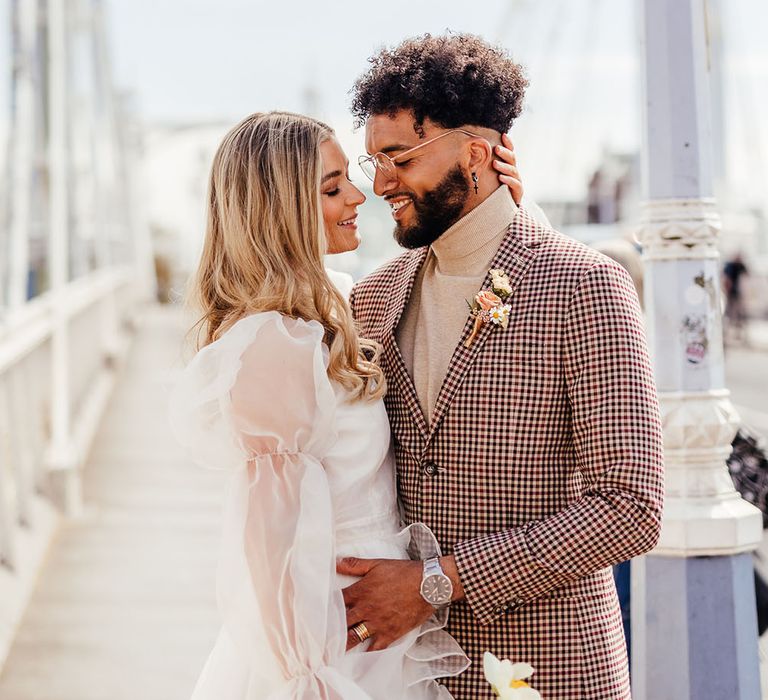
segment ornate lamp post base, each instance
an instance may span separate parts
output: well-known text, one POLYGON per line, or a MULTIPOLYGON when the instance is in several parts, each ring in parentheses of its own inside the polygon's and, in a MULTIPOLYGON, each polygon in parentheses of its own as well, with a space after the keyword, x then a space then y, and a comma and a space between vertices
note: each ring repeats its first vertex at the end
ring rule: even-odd
POLYGON ((660 542, 652 554, 632 562, 632 683, 634 700, 761 700, 760 687, 754 576, 751 554, 762 539, 762 515, 736 492, 725 464, 740 420, 725 387, 720 304, 720 273, 716 242, 721 226, 713 199, 704 197, 680 199, 670 198, 648 201, 639 237, 642 242, 646 274, 645 286, 649 341, 659 391, 664 437, 666 476, 666 498, 660 542))

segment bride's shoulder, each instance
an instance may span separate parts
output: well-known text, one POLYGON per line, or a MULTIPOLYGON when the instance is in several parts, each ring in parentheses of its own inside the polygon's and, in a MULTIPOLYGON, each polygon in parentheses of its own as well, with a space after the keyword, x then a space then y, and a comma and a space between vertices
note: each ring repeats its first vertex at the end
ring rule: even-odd
POLYGON ((247 314, 238 319, 220 338, 223 338, 231 334, 244 334, 258 332, 282 332, 292 336, 300 337, 306 335, 316 335, 325 333, 322 325, 319 321, 292 317, 275 310, 247 314))
POLYGON ((264 311, 243 316, 239 319, 209 346, 212 352, 221 352, 225 354, 242 354, 246 352, 252 356, 257 355, 269 360, 274 361, 307 348, 322 346, 326 329, 317 321, 291 317, 276 311, 264 311))
POLYGON ((274 311, 246 315, 236 321, 213 342, 202 348, 179 374, 171 391, 171 420, 177 435, 183 436, 183 443, 192 445, 211 464, 220 463, 223 458, 216 454, 223 449, 219 438, 230 430, 226 426, 234 415, 245 416, 256 425, 256 420, 264 417, 264 425, 273 425, 264 416, 266 411, 281 419, 302 411, 308 412, 307 406, 322 405, 332 416, 334 393, 328 379, 323 327, 319 322, 292 318, 274 311), (201 437, 210 438, 215 449, 209 447, 201 437), (212 430, 223 430, 221 434, 213 434, 212 430))

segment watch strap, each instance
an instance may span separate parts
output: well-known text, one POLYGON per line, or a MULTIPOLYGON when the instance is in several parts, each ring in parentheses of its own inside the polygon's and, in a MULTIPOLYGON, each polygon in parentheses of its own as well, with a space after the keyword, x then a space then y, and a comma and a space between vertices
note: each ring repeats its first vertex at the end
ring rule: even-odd
POLYGON ((439 557, 434 557, 423 561, 423 577, 425 578, 431 575, 437 574, 445 576, 445 574, 440 564, 439 557))

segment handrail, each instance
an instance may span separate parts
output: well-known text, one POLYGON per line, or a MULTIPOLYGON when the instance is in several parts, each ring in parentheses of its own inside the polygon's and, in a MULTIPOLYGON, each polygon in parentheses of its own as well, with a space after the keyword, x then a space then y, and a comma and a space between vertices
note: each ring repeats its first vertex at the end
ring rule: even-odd
POLYGON ((0 511, 0 651, 0 666, 31 591, 45 552, 62 514, 77 514, 80 472, 111 391, 120 357, 129 345, 123 332, 141 294, 135 270, 126 266, 97 270, 67 284, 55 294, 47 292, 0 318, 0 511), (56 395, 56 383, 52 381, 54 363, 63 361, 54 351, 54 337, 63 325, 67 328, 65 366, 69 375, 82 377, 78 387, 67 386, 68 396, 56 395), (57 453, 61 446, 52 444, 52 411, 64 400, 72 417, 67 442, 68 459, 62 461, 57 453))
MULTIPOLYGON (((52 315, 54 311, 54 301, 52 292, 46 292, 17 310, 8 313, 4 319, 0 317, 0 374, 47 339, 52 331, 52 315)), ((60 305, 65 317, 69 319, 100 299, 103 295, 111 292, 118 286, 127 282, 132 276, 132 269, 127 266, 92 272, 68 284, 61 293, 67 297, 67 304, 60 305)))

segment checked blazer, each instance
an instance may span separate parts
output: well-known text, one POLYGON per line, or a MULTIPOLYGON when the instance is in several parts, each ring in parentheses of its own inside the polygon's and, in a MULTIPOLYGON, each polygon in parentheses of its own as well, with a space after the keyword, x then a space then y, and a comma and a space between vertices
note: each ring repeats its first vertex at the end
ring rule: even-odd
MULTIPOLYGON (((470 316, 452 357, 430 421, 426 420, 394 336, 427 248, 406 252, 357 284, 350 299, 361 334, 383 345, 381 361, 388 383, 386 402, 392 429, 400 498, 407 522, 421 521, 433 529, 446 555, 454 553, 466 598, 452 605, 448 629, 473 661, 467 672, 444 683, 458 700, 493 698, 482 672, 483 651, 535 666, 532 684, 546 700, 616 700, 630 698, 625 644, 619 607, 610 566, 652 549, 659 536, 663 493, 662 439, 656 394, 638 301, 630 276, 614 261, 538 223, 520 208, 489 267, 504 269, 513 287, 509 328, 486 324, 468 349, 464 342, 474 326, 470 316)), ((490 289, 490 274, 482 286, 490 289)))

